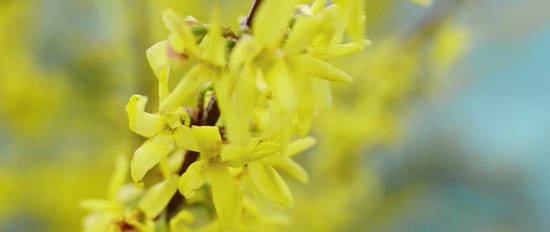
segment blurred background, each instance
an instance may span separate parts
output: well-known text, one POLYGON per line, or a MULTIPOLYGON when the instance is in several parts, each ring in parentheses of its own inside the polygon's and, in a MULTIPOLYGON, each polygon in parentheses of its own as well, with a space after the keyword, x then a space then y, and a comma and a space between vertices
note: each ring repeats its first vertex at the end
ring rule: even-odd
MULTIPOLYGON (((550 226, 550 182, 545 179, 550 176, 550 39, 550 3, 546 0, 481 0, 477 1, 435 0, 429 8, 404 0, 366 0, 367 36, 374 43, 362 53, 333 61, 356 78, 354 85, 334 85, 334 110, 320 115, 312 132, 321 142, 300 160, 313 177, 309 184, 292 186, 297 204, 292 216, 296 219, 291 231, 546 231, 550 226), (326 210, 311 209, 313 203, 326 210)), ((145 49, 167 36, 159 16, 169 6, 208 23, 213 1, 141 0, 137 1, 1 0, 0 8, 0 231, 79 231, 85 211, 79 208, 79 202, 86 198, 106 196, 106 188, 117 154, 129 157, 142 140, 128 131, 124 108, 130 95, 136 93, 148 95, 154 100, 156 84, 145 58, 145 49)), ((234 29, 239 19, 247 13, 250 1, 219 1, 223 22, 234 29)))

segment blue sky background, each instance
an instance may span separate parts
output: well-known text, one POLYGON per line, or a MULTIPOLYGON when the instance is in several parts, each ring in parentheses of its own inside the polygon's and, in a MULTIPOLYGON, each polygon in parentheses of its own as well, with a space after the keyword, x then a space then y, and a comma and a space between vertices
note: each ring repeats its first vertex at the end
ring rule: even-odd
POLYGON ((550 212, 550 124, 550 26, 546 12, 550 3, 542 1, 483 1, 461 11, 456 20, 467 25, 472 37, 469 52, 454 67, 447 87, 435 96, 417 103, 407 120, 408 132, 402 144, 377 156, 380 170, 388 184, 388 192, 420 179, 429 182, 427 190, 415 197, 406 211, 387 231, 548 231, 550 212))

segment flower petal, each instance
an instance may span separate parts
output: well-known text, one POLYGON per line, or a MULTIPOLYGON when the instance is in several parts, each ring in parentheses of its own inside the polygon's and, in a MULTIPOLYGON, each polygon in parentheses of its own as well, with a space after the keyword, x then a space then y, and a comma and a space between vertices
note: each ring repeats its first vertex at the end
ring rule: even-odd
POLYGON ((312 88, 313 96, 315 107, 313 107, 317 110, 324 109, 330 109, 332 106, 332 97, 330 85, 328 81, 326 80, 316 78, 312 80, 312 88))
POLYGON ((204 174, 203 176, 202 171, 202 161, 196 161, 188 167, 188 169, 183 173, 179 179, 178 184, 178 188, 181 194, 185 196, 185 198, 190 199, 195 195, 195 191, 202 186, 205 180, 204 174))
POLYGON ((150 48, 146 50, 146 53, 147 59, 151 68, 157 77, 161 76, 161 73, 164 67, 165 69, 168 63, 167 54, 167 42, 165 41, 160 41, 162 42, 158 42, 150 47, 150 48))
POLYGON ((163 131, 157 135, 153 138, 146 141, 134 152, 133 158, 131 162, 131 174, 133 179, 136 183, 140 182, 147 172, 152 168, 160 161, 161 157, 167 156, 174 148, 174 141, 169 131, 163 131))
POLYGON ((143 197, 139 202, 138 207, 144 212, 146 217, 150 219, 154 218, 160 214, 165 207, 169 202, 172 197, 177 190, 178 186, 178 176, 174 174, 168 177, 167 179, 160 183, 156 184, 147 190, 147 191, 143 197))
POLYGON ((248 143, 250 138, 249 123, 249 118, 248 116, 256 104, 259 92, 256 86, 256 70, 248 65, 242 70, 242 72, 237 73, 238 79, 233 88, 233 93, 230 97, 230 107, 224 107, 226 111, 223 114, 227 129, 227 136, 230 142, 243 146, 248 143))
POLYGON ((170 42, 175 44, 171 44, 171 46, 175 51, 179 53, 183 53, 184 51, 179 49, 183 47, 188 50, 188 52, 192 53, 196 53, 197 49, 196 40, 190 27, 186 23, 183 18, 179 15, 172 9, 169 9, 164 12, 163 16, 163 20, 166 28, 171 32, 175 34, 175 35, 180 38, 176 39, 171 39, 170 42))
POLYGON ((109 191, 109 197, 112 199, 116 199, 116 197, 120 189, 124 184, 126 182, 128 169, 129 168, 128 161, 123 155, 119 155, 117 158, 115 170, 109 182, 108 193, 109 191))
POLYGON ((275 202, 289 207, 293 205, 293 198, 288 187, 282 178, 272 166, 263 164, 259 162, 253 162, 248 165, 248 170, 250 178, 258 190, 266 197, 271 200, 275 202))
POLYGON ((319 16, 302 16, 297 18, 292 30, 289 35, 287 40, 284 46, 284 49, 287 54, 295 54, 300 52, 307 48, 310 44, 313 39, 317 35, 319 28, 321 28, 323 23, 323 19, 319 16))
POLYGON ((284 28, 288 25, 288 21, 291 16, 294 5, 294 0, 264 0, 260 5, 254 17, 252 25, 252 30, 253 34, 260 44, 265 45, 272 45, 272 43, 282 38, 284 28))
POLYGON ((433 2, 432 0, 410 0, 408 1, 413 2, 426 7, 431 6, 433 2))
POLYGON ((187 232, 191 231, 186 225, 190 224, 194 219, 193 215, 188 211, 187 210, 183 210, 170 219, 169 225, 170 227, 170 231, 175 232, 187 232))
POLYGON ((235 231, 238 227, 242 212, 242 197, 238 190, 237 186, 233 177, 229 171, 228 168, 218 163, 211 166, 211 179, 213 200, 220 225, 220 231, 235 231))
MULTIPOLYGON (((267 141, 267 142, 256 143, 253 147, 246 149, 246 152, 241 146, 235 146, 227 145, 223 147, 221 153, 222 161, 229 166, 234 167, 240 167, 247 163, 261 159, 279 153, 281 150, 281 146, 276 143, 267 141)), ((251 146, 252 144, 255 142, 251 142, 251 146)))
POLYGON ((215 126, 193 126, 192 129, 195 138, 199 149, 201 154, 204 159, 212 157, 219 154, 221 150, 222 144, 222 140, 221 136, 219 132, 219 128, 215 126))
POLYGON ((306 150, 316 144, 316 139, 312 137, 303 137, 305 138, 295 140, 293 141, 288 145, 283 153, 286 156, 291 157, 306 150))
POLYGON ((286 172, 286 173, 304 184, 309 180, 307 172, 303 169, 303 167, 290 158, 286 156, 278 156, 270 158, 268 162, 279 170, 286 172))
POLYGON ((269 84, 272 91, 273 102, 282 106, 289 115, 293 115, 296 105, 296 97, 294 84, 293 79, 296 78, 290 75, 288 68, 285 62, 281 57, 275 61, 272 68, 267 76, 267 81, 269 84))
POLYGON ((153 114, 148 113, 144 111, 147 101, 147 97, 139 95, 134 95, 130 97, 130 98, 128 103, 126 107, 126 111, 128 116, 129 124, 129 128, 134 132, 145 137, 149 138, 153 136, 160 131, 163 125, 162 121, 160 116, 153 114))
POLYGON ((160 108, 161 112, 166 112, 171 111, 175 109, 181 105, 198 91, 200 87, 207 79, 210 75, 208 68, 202 65, 197 65, 190 70, 180 81, 173 91, 160 103, 160 108))
POLYGON ((221 26, 218 19, 218 12, 217 7, 214 11, 214 19, 210 26, 207 34, 202 40, 199 46, 201 53, 201 58, 214 65, 219 67, 223 67, 226 62, 225 50, 226 46, 226 40, 222 37, 221 26))
POLYGON ((321 49, 313 54, 318 58, 323 60, 327 60, 347 55, 357 52, 361 50, 366 46, 370 44, 372 42, 369 40, 359 40, 361 41, 356 41, 344 44, 340 44, 330 45, 328 47, 321 49))
POLYGON ((198 147, 197 143, 193 135, 193 132, 191 128, 186 126, 178 126, 174 132, 174 138, 177 145, 177 146, 186 150, 194 151, 198 152, 200 151, 198 147))
POLYGON ((351 83, 353 80, 353 78, 343 71, 335 67, 328 63, 312 57, 312 56, 304 54, 298 56, 294 59, 294 63, 300 64, 297 66, 299 70, 313 76, 324 79, 337 82, 347 83, 351 83))

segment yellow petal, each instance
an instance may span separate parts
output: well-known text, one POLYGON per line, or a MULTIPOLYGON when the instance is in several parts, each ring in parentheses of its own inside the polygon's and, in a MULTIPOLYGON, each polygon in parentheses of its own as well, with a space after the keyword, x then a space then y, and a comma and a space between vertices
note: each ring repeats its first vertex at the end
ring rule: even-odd
POLYGON ((112 176, 111 177, 109 184, 108 193, 109 191, 109 197, 112 199, 116 199, 117 193, 118 195, 119 190, 123 185, 126 182, 128 169, 129 168, 128 161, 123 155, 118 155, 115 170, 112 176))
POLYGON ((134 153, 133 158, 131 162, 131 174, 135 183, 140 182, 147 172, 152 168, 160 161, 161 157, 167 156, 174 148, 174 141, 170 133, 166 131, 160 133, 151 139, 144 142, 134 153))
POLYGON ((346 6, 349 10, 347 14, 348 18, 348 23, 347 30, 350 37, 354 40, 360 40, 364 38, 365 34, 365 23, 364 25, 365 18, 363 10, 364 8, 364 0, 352 0, 348 2, 349 6, 346 6))
POLYGON ((211 173, 212 195, 214 204, 220 225, 220 231, 235 231, 237 228, 241 219, 242 209, 242 196, 238 190, 234 179, 228 169, 220 164, 215 164, 210 167, 211 173))
POLYGON ((109 213, 97 212, 88 215, 83 222, 83 232, 105 232, 109 226, 112 222, 118 215, 114 213, 109 213))
POLYGON ((222 161, 228 165, 232 167, 240 167, 247 163, 254 161, 273 155, 278 154, 281 150, 281 146, 276 143, 267 141, 265 142, 257 143, 245 151, 239 146, 224 146, 221 153, 222 161))
MULTIPOLYGON (((186 23, 183 18, 171 9, 169 9, 164 12, 163 16, 163 20, 165 25, 168 30, 178 36, 184 48, 189 50, 188 52, 192 53, 196 53, 197 47, 195 38, 190 27, 186 23)), ((172 49, 180 49, 181 45, 176 43, 172 45, 172 49)), ((179 53, 183 53, 185 51, 174 50, 179 53)), ((177 42, 178 40, 173 39, 169 42, 177 42)))
POLYGON ((198 147, 197 143, 193 135, 192 129, 190 127, 184 126, 178 126, 174 132, 174 138, 177 145, 177 146, 186 150, 194 151, 198 152, 200 151, 198 147))
POLYGON ((297 18, 292 30, 289 35, 287 40, 284 46, 284 49, 287 54, 293 54, 301 52, 309 46, 313 38, 319 34, 319 30, 322 26, 323 22, 322 18, 318 16, 304 16, 297 18))
POLYGON ((174 90, 161 102, 160 107, 161 112, 171 111, 182 105, 186 101, 192 96, 197 93, 200 87, 207 79, 210 75, 208 68, 201 65, 197 65, 190 70, 180 81, 174 90))
POLYGON ((281 58, 276 60, 271 71, 270 72, 267 77, 268 82, 272 91, 272 95, 273 103, 281 105, 287 114, 292 115, 294 112, 296 105, 296 101, 293 78, 290 73, 284 60, 281 58))
POLYGON ((180 107, 175 110, 170 112, 166 112, 161 116, 163 121, 170 129, 174 130, 178 127, 182 125, 190 125, 190 121, 191 121, 190 117, 187 112, 183 107, 180 107))
POLYGON ((147 97, 139 95, 134 95, 130 98, 126 107, 126 111, 128 116, 130 130, 138 134, 148 138, 154 136, 162 128, 163 124, 160 116, 148 113, 144 111, 147 101, 147 97))
POLYGON ((351 83, 353 80, 353 78, 343 71, 325 62, 315 58, 309 55, 301 55, 293 60, 293 63, 299 64, 298 67, 301 71, 307 74, 320 78, 332 81, 346 83, 351 83))
POLYGON ((427 7, 432 5, 432 0, 410 0, 408 1, 413 2, 421 5, 427 7))
POLYGON ((187 210, 183 210, 170 219, 169 225, 170 227, 170 231, 175 232, 187 232, 192 231, 186 226, 191 223, 194 219, 193 215, 188 211, 187 210))
POLYGON ((242 156, 246 154, 247 150, 241 146, 239 146, 229 143, 231 144, 226 144, 222 146, 220 153, 221 160, 225 162, 229 162, 232 160, 238 159, 242 156))
POLYGON ((238 75, 238 79, 234 86, 233 93, 230 99, 231 107, 225 108, 224 117, 224 121, 226 122, 227 132, 227 136, 230 142, 239 145, 243 145, 247 144, 250 137, 249 124, 249 118, 248 116, 255 106, 259 92, 256 86, 256 69, 253 68, 247 65, 238 75))
POLYGON ((179 191, 183 195, 188 199, 192 198, 195 194, 196 190, 201 187, 205 179, 202 173, 202 161, 196 161, 188 167, 188 169, 183 173, 179 179, 178 186, 179 191))
POLYGON ((86 210, 93 211, 115 211, 122 210, 122 209, 121 205, 115 202, 115 201, 103 199, 86 199, 81 202, 80 203, 80 207, 86 210))
POLYGON ((326 0, 317 0, 312 4, 311 9, 311 10, 314 15, 318 13, 323 9, 325 8, 326 4, 326 0))
POLYGON ((268 162, 279 170, 285 172, 299 181, 305 184, 308 180, 308 176, 307 172, 303 169, 303 167, 290 158, 286 156, 278 156, 270 158, 268 162))
POLYGON ((219 154, 221 150, 222 144, 222 140, 221 136, 219 132, 219 128, 215 126, 193 126, 192 128, 193 134, 197 142, 198 147, 203 158, 208 158, 219 154))
POLYGON ((257 55, 261 50, 258 46, 254 41, 252 37, 246 34, 243 34, 231 52, 229 62, 230 69, 234 70, 238 70, 242 64, 246 63, 250 63, 257 55))
POLYGON ((153 45, 148 49, 146 51, 146 55, 150 66, 153 71, 157 77, 161 76, 161 73, 164 68, 168 65, 167 52, 167 43, 166 41, 162 41, 153 45))
POLYGON ((253 20, 252 29, 253 34, 259 43, 263 45, 272 45, 275 41, 280 40, 291 16, 294 6, 294 0, 264 0, 260 5, 253 20))
POLYGON ((363 48, 371 43, 369 40, 359 40, 361 41, 357 41, 344 44, 329 45, 329 46, 323 49, 320 49, 320 51, 316 52, 314 56, 318 58, 323 60, 327 60, 347 55, 357 52, 363 49, 363 48))
POLYGON ((298 122, 297 126, 298 134, 301 137, 305 137, 309 132, 311 128, 313 120, 314 114, 315 113, 312 104, 302 104, 299 108, 298 115, 297 113, 298 122))
POLYGON ((288 187, 282 178, 272 166, 263 164, 259 162, 253 162, 248 164, 248 168, 249 176, 252 182, 261 193, 266 197, 272 201, 289 207, 293 205, 293 198, 288 187))
POLYGON ((286 156, 291 157, 306 150, 316 144, 316 139, 312 137, 306 137, 304 138, 295 140, 290 143, 286 148, 283 154, 286 156))
POLYGON ((152 219, 159 215, 169 202, 172 197, 177 190, 178 186, 178 176, 174 174, 171 175, 161 183, 156 184, 147 190, 147 191, 143 197, 139 202, 138 207, 144 212, 146 217, 152 219))
POLYGON ((313 87, 312 85, 313 96, 315 107, 315 109, 319 110, 320 109, 330 109, 332 106, 332 96, 330 86, 328 80, 318 79, 317 78, 312 80, 313 87))
POLYGON ((219 67, 223 67, 225 65, 226 61, 225 53, 226 41, 222 36, 221 27, 218 21, 218 17, 217 8, 214 8, 214 19, 209 28, 208 34, 203 38, 199 47, 201 51, 201 58, 214 65, 219 67))

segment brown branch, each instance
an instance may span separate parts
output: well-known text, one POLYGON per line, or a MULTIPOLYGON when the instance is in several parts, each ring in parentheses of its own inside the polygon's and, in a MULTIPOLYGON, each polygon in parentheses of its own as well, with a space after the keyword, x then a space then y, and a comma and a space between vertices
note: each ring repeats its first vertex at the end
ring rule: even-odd
POLYGON ((206 109, 206 113, 203 114, 201 118, 201 125, 214 126, 219 118, 220 117, 220 113, 215 95, 213 93, 206 109))
MULTIPOLYGON (((201 125, 214 126, 219 119, 220 113, 214 93, 211 98, 206 109, 207 110, 203 110, 204 100, 204 96, 202 92, 199 98, 197 109, 197 113, 193 115, 192 125, 201 125)), ((177 213, 179 207, 185 202, 185 198, 180 194, 176 193, 171 199, 168 204, 166 210, 168 219, 172 217, 177 213)), ((186 151, 184 154, 184 159, 179 171, 178 170, 178 175, 185 173, 191 164, 198 160, 199 156, 199 152, 191 151, 186 151)))
POLYGON ((246 16, 241 24, 242 27, 245 28, 251 28, 252 26, 253 19, 256 13, 258 8, 262 1, 263 0, 254 0, 254 1, 247 16, 246 16))
MULTIPOLYGON (((220 111, 217 102, 215 94, 212 94, 211 98, 204 110, 204 93, 200 94, 196 113, 192 115, 192 125, 215 126, 220 116, 220 111)), ((166 210, 167 218, 172 218, 177 213, 179 208, 185 203, 185 198, 177 192, 171 199, 167 206, 166 210)), ((187 151, 184 155, 184 160, 177 174, 181 175, 186 172, 191 164, 198 160, 200 153, 192 151, 187 151)), ((242 27, 249 28, 252 26, 253 19, 262 0, 254 0, 254 1, 248 14, 242 23, 242 27)), ((219 132, 223 135, 222 131, 221 127, 219 132)))

